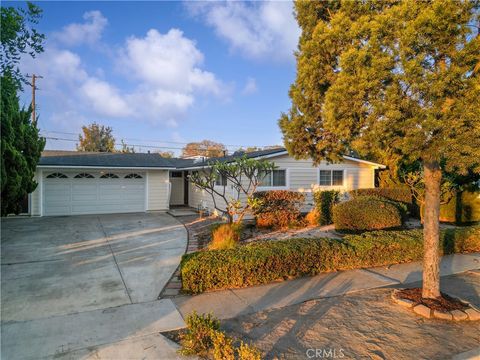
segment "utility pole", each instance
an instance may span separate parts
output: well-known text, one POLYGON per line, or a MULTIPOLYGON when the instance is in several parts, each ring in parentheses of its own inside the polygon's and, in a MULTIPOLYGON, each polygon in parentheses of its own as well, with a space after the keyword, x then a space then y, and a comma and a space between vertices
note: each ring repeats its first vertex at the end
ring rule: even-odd
POLYGON ((34 74, 31 75, 33 76, 27 76, 28 78, 32 78, 31 87, 32 85, 32 124, 36 125, 36 106, 35 102, 36 84, 36 79, 41 79, 44 77, 34 74))

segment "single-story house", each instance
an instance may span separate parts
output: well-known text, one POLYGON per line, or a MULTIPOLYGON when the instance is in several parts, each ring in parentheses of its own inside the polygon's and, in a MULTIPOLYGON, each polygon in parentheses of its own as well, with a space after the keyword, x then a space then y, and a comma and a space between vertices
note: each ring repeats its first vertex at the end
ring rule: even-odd
MULTIPOLYGON (((202 207, 214 211, 211 196, 188 181, 188 173, 208 168, 210 159, 197 159, 165 158, 153 153, 94 153, 70 151, 44 151, 38 165, 36 173, 37 189, 29 196, 29 215, 40 216, 115 213, 154 211, 165 211, 175 205, 186 205, 197 208, 202 207)), ((248 158, 267 159, 278 167, 266 176, 258 190, 288 189, 307 193, 307 202, 311 200, 311 193, 317 189, 333 189, 346 190, 375 187, 375 170, 385 168, 383 165, 345 155, 342 163, 328 164, 323 162, 315 167, 311 160, 294 160, 283 147, 247 153, 248 158)), ((222 161, 231 161, 238 154, 215 159, 222 161)), ((230 186, 222 184, 220 181, 218 186, 230 186)))

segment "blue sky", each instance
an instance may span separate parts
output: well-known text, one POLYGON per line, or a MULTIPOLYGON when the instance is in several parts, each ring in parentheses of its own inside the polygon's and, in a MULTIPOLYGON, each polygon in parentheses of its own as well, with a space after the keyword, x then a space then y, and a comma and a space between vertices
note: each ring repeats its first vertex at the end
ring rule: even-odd
MULTIPOLYGON (((43 133, 52 137, 76 139, 82 125, 95 121, 112 127, 117 140, 123 139, 130 144, 140 144, 176 148, 187 142, 208 139, 230 145, 261 146, 281 143, 281 133, 276 124, 281 112, 289 109, 288 89, 295 76, 295 63, 293 53, 300 32, 292 14, 292 4, 288 2, 259 2, 253 3, 229 2, 38 2, 45 13, 37 29, 46 34, 45 52, 35 59, 23 59, 21 66, 25 73, 37 73, 45 77, 39 81, 37 97, 39 124, 43 133)), ((48 140, 47 149, 73 149, 76 143, 72 141, 48 140)), ((22 100, 31 101, 28 88, 22 100)), ((17 6, 22 4, 17 2, 3 4, 17 6)))

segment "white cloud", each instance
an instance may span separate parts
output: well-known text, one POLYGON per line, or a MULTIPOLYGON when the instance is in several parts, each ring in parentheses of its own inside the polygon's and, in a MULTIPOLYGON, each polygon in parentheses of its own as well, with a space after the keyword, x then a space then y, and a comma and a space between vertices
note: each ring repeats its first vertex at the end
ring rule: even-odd
POLYGON ((103 30, 108 25, 108 20, 102 15, 100 11, 95 10, 84 13, 83 17, 85 21, 82 23, 73 23, 66 26, 59 32, 54 34, 54 38, 65 45, 72 46, 86 43, 89 44, 93 44, 99 41, 102 35, 103 30))
POLYGON ((293 7, 292 2, 258 2, 246 3, 233 2, 189 2, 185 4, 192 15, 203 19, 209 26, 213 27, 218 36, 224 39, 229 43, 232 50, 241 52, 244 56, 254 59, 271 59, 279 61, 294 61, 293 53, 296 48, 300 31, 293 14, 293 7))
MULTIPOLYGON (((55 124, 62 120, 69 121, 69 114, 79 114, 86 119, 101 121, 112 119, 140 120, 175 128, 200 95, 213 95, 219 98, 228 98, 231 90, 211 72, 205 70, 203 66, 204 56, 193 40, 186 38, 181 30, 173 29, 164 34, 152 28, 144 37, 128 37, 119 49, 115 58, 107 57, 112 63, 111 67, 121 69, 115 82, 116 86, 108 79, 111 74, 96 66, 91 71, 78 54, 70 50, 62 49, 60 44, 51 43, 45 48, 45 52, 33 59, 29 58, 22 59, 24 72, 40 74, 44 77, 40 84, 39 96, 49 103, 51 117, 50 121, 55 124)), ((73 25, 66 26, 66 29, 74 29, 73 25)), ((100 56, 106 56, 103 51, 100 56)))
POLYGON ((97 79, 98 78, 91 77, 86 80, 81 87, 81 91, 88 101, 99 115, 110 117, 124 117, 132 115, 131 109, 127 103, 119 93, 117 89, 108 83, 97 79))
POLYGON ((151 122, 160 122, 175 127, 179 118, 193 105, 198 94, 212 94, 218 97, 228 98, 230 91, 214 74, 202 69, 204 55, 197 47, 194 41, 185 37, 182 31, 175 29, 170 29, 165 35, 154 29, 150 29, 144 37, 129 37, 119 52, 117 68, 121 69, 123 73, 139 82, 139 86, 127 97, 127 101, 136 109, 136 113, 144 114, 151 122))
POLYGON ((242 91, 242 94, 247 95, 253 94, 257 92, 258 90, 255 78, 249 77, 248 77, 245 85, 242 91))
POLYGON ((221 85, 213 73, 200 69, 204 59, 203 54, 198 50, 194 41, 184 37, 183 32, 177 29, 171 29, 164 35, 154 29, 150 29, 144 38, 131 37, 127 39, 125 46, 121 53, 120 59, 121 65, 138 79, 156 88, 176 92, 188 93, 198 90, 219 94, 221 85))

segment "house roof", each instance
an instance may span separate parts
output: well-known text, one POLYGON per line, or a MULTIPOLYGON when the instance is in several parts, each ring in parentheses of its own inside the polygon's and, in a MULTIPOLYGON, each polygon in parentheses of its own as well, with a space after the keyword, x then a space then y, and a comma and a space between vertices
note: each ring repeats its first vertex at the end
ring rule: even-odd
POLYGON ((181 159, 173 159, 165 158, 155 153, 118 153, 96 152, 59 151, 58 151, 43 151, 38 165, 41 167, 101 167, 124 168, 165 168, 174 169, 180 166, 193 163, 193 160, 181 159))
POLYGON ((287 154, 286 148, 272 148, 274 149, 269 149, 250 152, 247 153, 239 151, 231 155, 225 156, 220 157, 206 158, 202 161, 197 160, 192 164, 187 164, 181 167, 203 167, 208 166, 217 161, 224 162, 230 162, 240 157, 245 156, 248 158, 264 158, 286 154, 287 154))
MULTIPOLYGON (((247 153, 239 152, 226 156, 213 158, 199 159, 165 158, 155 153, 123 153, 89 152, 65 151, 48 150, 43 152, 39 162, 39 167, 87 167, 110 168, 155 168, 178 169, 190 169, 206 167, 217 161, 224 162, 230 162, 241 156, 245 156, 248 158, 270 158, 288 154, 285 148, 273 148, 271 149, 261 150, 247 153)), ((380 164, 364 160, 349 156, 344 156, 345 159, 371 165, 381 169, 386 167, 380 164)))

